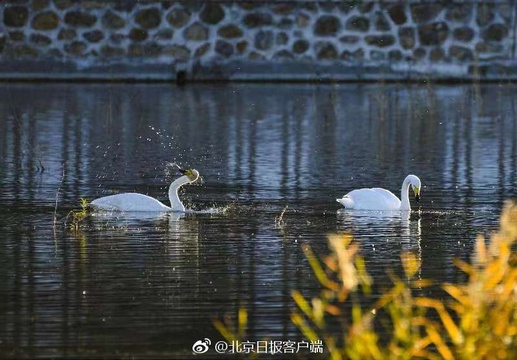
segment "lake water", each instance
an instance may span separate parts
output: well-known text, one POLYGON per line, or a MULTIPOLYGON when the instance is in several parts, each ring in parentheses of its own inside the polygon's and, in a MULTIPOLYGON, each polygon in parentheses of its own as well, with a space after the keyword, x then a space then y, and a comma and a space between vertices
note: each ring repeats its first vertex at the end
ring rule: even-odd
POLYGON ((468 259, 477 233, 487 234, 496 229, 504 200, 516 197, 517 155, 517 87, 510 85, 318 85, 190 85, 184 88, 158 84, 1 84, 0 91, 0 358, 41 357, 138 357, 184 358, 192 355, 192 344, 201 339, 221 340, 212 319, 235 316, 239 307, 248 309, 248 339, 304 340, 288 317, 295 306, 290 293, 296 288, 309 298, 320 290, 300 246, 307 243, 321 256, 328 252, 326 237, 329 233, 351 233, 360 244, 370 273, 379 286, 388 286, 387 268, 400 273, 400 252, 413 251, 422 261, 420 277, 451 281, 461 280, 464 276, 450 264, 453 258, 468 259), (119 192, 142 192, 167 203, 168 183, 178 175, 167 169, 167 163, 174 162, 199 170, 203 179, 197 186, 186 186, 181 196, 192 214, 141 217, 130 214, 89 217, 78 232, 65 230, 66 214, 80 208, 80 198, 92 199, 119 192), (419 176, 423 184, 420 204, 412 200, 413 211, 410 220, 343 211, 335 199, 355 188, 381 186, 399 195, 402 181, 409 172, 419 176), (281 229, 274 221, 286 207, 281 229))

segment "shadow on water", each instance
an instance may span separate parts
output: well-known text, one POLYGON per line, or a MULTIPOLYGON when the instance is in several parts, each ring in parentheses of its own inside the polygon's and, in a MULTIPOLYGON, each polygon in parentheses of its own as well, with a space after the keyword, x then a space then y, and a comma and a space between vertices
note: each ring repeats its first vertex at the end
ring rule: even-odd
POLYGON ((180 89, 163 85, 10 84, 0 87, 0 116, 0 287, 0 354, 6 357, 180 357, 192 354, 192 346, 198 339, 221 339, 212 325, 212 318, 235 314, 239 305, 248 309, 248 339, 303 339, 289 319, 292 289, 300 289, 308 298, 320 290, 300 246, 308 242, 317 254, 327 254, 326 234, 337 232, 351 233, 360 244, 371 275, 380 286, 388 281, 387 268, 400 272, 400 252, 414 251, 421 261, 420 277, 451 281, 462 278, 450 261, 456 257, 468 259, 476 233, 494 230, 504 198, 514 197, 517 172, 517 133, 514 86, 485 85, 476 91, 470 86, 328 85, 198 85, 180 89), (66 230, 62 223, 70 211, 79 207, 79 198, 93 199, 118 192, 140 192, 166 203, 170 180, 166 168, 169 161, 198 169, 204 180, 200 186, 185 186, 180 195, 190 213, 145 216, 130 214, 97 214, 85 220, 78 232, 66 230), (334 200, 354 188, 380 186, 395 191, 408 173, 418 174, 423 183, 422 200, 409 217, 353 213, 343 210, 334 200), (281 227, 277 218, 285 208, 281 227))

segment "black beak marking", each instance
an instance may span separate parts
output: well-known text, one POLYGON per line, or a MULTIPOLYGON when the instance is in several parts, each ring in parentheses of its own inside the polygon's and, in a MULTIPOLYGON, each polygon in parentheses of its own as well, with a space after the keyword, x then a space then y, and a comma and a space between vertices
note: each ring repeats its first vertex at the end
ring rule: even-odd
POLYGON ((420 195, 416 195, 415 198, 416 202, 419 202, 420 200, 420 195))

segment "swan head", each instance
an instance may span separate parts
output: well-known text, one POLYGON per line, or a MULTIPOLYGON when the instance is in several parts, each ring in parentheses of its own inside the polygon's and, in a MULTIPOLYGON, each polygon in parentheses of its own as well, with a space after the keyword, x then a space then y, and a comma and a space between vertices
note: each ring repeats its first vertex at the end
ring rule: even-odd
POLYGON ((409 185, 412 187, 416 201, 419 202, 420 198, 421 181, 420 180, 416 175, 408 175, 407 178, 408 182, 409 180, 409 185))
POLYGON ((180 172, 186 176, 187 176, 191 183, 195 182, 199 177, 199 173, 197 170, 193 169, 184 169, 178 168, 180 172))

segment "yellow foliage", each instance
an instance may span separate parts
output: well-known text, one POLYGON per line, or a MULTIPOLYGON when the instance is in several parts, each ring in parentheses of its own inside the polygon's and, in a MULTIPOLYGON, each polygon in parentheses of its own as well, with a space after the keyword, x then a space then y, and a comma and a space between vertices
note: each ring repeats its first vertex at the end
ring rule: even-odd
POLYGON ((411 359, 415 357, 425 359, 517 359, 517 257, 512 248, 517 242, 517 203, 507 203, 501 216, 499 231, 491 236, 488 242, 481 235, 477 238, 471 264, 456 259, 453 263, 469 277, 465 284, 442 284, 442 288, 451 297, 447 300, 413 296, 412 286, 424 287, 432 283, 427 280, 413 279, 421 265, 418 257, 408 252, 401 254, 401 262, 409 284, 393 276, 394 285, 380 297, 371 308, 363 308, 356 295, 360 289, 365 296, 370 294, 371 279, 367 273, 362 257, 358 253, 359 247, 350 235, 329 235, 330 255, 319 261, 308 246, 304 246, 304 251, 317 278, 325 290, 317 298, 307 301, 299 291, 292 292, 297 308, 292 315, 292 320, 308 339, 323 339, 331 359, 411 359), (326 325, 331 316, 342 322, 343 333, 337 334, 327 329, 326 325), (376 325, 382 324, 386 327, 382 341, 376 331, 376 325), (351 309, 350 314, 345 314, 345 308, 351 309))

